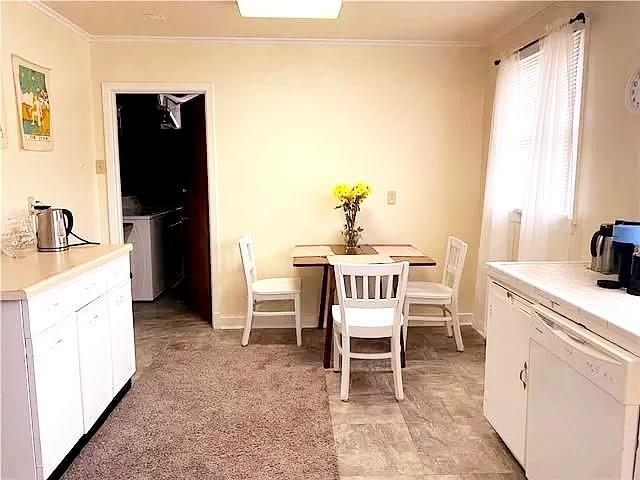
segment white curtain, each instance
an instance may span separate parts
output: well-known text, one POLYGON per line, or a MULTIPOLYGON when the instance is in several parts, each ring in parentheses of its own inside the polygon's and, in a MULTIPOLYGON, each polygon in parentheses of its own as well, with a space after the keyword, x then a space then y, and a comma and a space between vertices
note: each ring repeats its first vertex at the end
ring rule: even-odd
POLYGON ((484 331, 484 314, 486 291, 486 262, 492 260, 508 260, 512 249, 512 232, 510 224, 514 209, 518 206, 518 194, 519 182, 513 181, 520 176, 518 163, 513 161, 517 150, 519 106, 518 56, 514 54, 503 59, 498 67, 487 168, 483 214, 476 281, 474 318, 478 329, 484 331))
POLYGON ((566 210, 566 186, 569 163, 567 156, 572 150, 573 135, 569 88, 569 59, 572 52, 572 28, 567 24, 552 31, 541 41, 540 78, 533 141, 528 160, 528 177, 525 181, 518 255, 518 260, 567 260, 569 255, 569 232, 570 226, 566 210))
POLYGON ((498 67, 485 191, 485 195, 476 284, 474 316, 476 327, 484 331, 487 277, 486 261, 525 260, 559 260, 569 258, 569 221, 562 207, 565 203, 567 174, 564 160, 573 140, 569 104, 569 59, 572 43, 572 29, 567 25, 557 27, 540 42, 540 65, 536 83, 538 89, 530 90, 530 70, 525 73, 517 53, 503 59, 498 67), (521 208, 520 230, 514 233, 515 210, 521 208), (531 142, 523 149, 522 138, 532 138, 531 142))

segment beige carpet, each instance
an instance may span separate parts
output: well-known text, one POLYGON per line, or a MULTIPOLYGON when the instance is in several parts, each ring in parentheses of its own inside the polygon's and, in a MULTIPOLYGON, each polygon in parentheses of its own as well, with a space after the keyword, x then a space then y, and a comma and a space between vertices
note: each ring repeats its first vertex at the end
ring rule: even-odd
POLYGON ((146 370, 63 476, 64 480, 205 479, 338 479, 337 463, 324 374, 318 355, 309 356, 309 352, 289 345, 251 345, 246 348, 207 340, 196 344, 182 343, 170 347, 146 370))

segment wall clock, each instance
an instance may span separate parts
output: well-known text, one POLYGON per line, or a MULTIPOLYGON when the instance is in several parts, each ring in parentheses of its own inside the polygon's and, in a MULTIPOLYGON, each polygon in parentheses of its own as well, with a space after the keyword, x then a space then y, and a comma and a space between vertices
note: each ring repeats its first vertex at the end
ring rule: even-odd
POLYGON ((628 110, 636 113, 640 113, 640 68, 634 72, 629 79, 627 86, 626 93, 626 102, 628 110))

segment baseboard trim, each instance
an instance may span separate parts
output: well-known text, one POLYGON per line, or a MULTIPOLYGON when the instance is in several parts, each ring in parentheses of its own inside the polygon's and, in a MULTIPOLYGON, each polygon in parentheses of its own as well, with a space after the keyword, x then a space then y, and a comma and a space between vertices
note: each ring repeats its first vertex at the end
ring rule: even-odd
MULTIPOLYGON (((271 328, 295 328, 295 322, 293 318, 289 316, 274 316, 272 317, 255 317, 253 324, 252 329, 271 328)), ((243 329, 245 320, 244 315, 234 314, 219 314, 216 319, 215 328, 224 330, 243 329)), ((314 315, 302 315, 302 328, 317 328, 318 324, 318 318, 314 315)), ((460 313, 461 326, 466 326, 473 325, 473 313, 460 313)), ((433 321, 424 320, 411 320, 409 326, 440 326, 433 321)))
MULTIPOLYGON (((271 316, 269 317, 255 317, 252 326, 253 329, 268 328, 294 328, 296 324, 292 316, 271 316)), ((245 322, 245 315, 228 315, 220 314, 217 318, 216 329, 243 329, 245 322)), ((302 315, 302 328, 316 328, 318 324, 317 317, 309 315, 302 315)))

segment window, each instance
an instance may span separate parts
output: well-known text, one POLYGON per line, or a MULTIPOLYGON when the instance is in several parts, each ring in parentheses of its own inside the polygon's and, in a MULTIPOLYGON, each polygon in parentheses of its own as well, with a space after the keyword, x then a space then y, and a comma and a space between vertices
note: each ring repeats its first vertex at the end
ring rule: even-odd
MULTIPOLYGON (((554 141, 559 142, 553 164, 553 183, 550 187, 553 195, 552 203, 557 215, 573 220, 579 145, 585 49, 585 28, 576 29, 572 36, 571 54, 567 60, 567 73, 568 87, 567 98, 562 99, 563 110, 554 141)), ((530 174, 530 163, 538 118, 538 105, 540 94, 542 55, 540 44, 536 42, 521 51, 518 62, 518 110, 519 124, 517 129, 516 160, 522 175, 518 181, 521 188, 517 190, 520 197, 517 201, 518 209, 523 207, 526 181, 530 174)))

